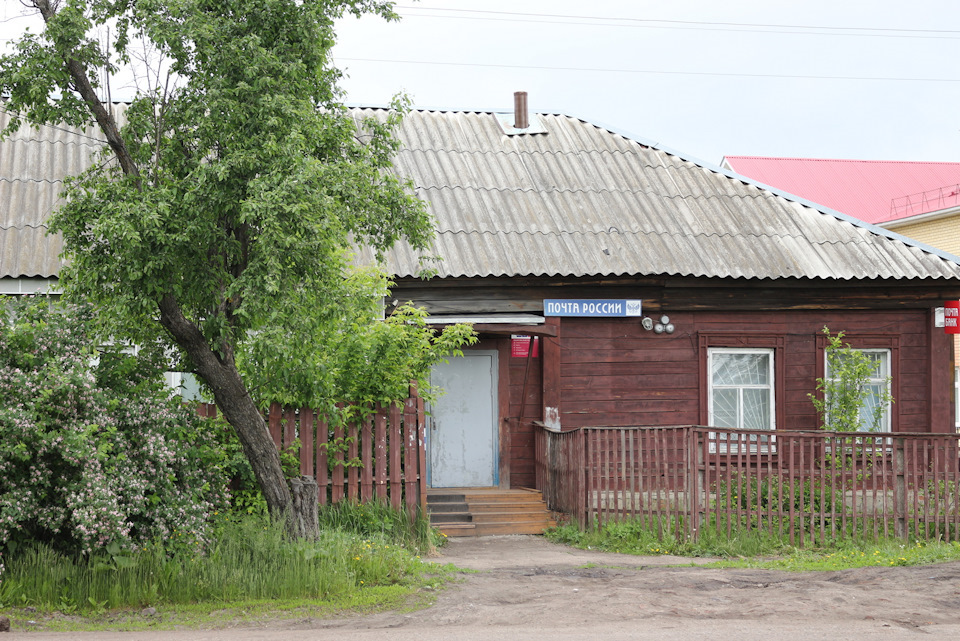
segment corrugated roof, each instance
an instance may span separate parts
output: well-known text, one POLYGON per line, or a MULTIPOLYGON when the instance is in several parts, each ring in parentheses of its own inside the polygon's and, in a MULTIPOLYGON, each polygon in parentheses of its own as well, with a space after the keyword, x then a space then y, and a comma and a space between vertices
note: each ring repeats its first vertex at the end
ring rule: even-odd
MULTIPOLYGON (((957 278, 960 274, 956 258, 897 235, 753 184, 750 180, 692 160, 576 118, 555 114, 538 114, 547 134, 504 136, 491 112, 418 110, 408 114, 399 132, 403 145, 396 162, 398 172, 410 178, 436 220, 438 232, 431 253, 443 261, 429 264, 441 277, 651 275, 763 279, 778 278, 873 279, 957 278)), ((422 268, 415 253, 402 243, 387 255, 387 269, 399 276, 415 276, 422 268)), ((383 117, 383 110, 358 108, 357 115, 383 117)))
MULTIPOLYGON (((711 167, 582 120, 558 114, 538 114, 548 133, 506 136, 499 127, 492 112, 416 110, 407 115, 399 131, 402 148, 395 162, 398 173, 411 178, 438 226, 431 254, 443 259, 429 265, 441 276, 508 276, 663 275, 759 279, 790 278, 856 279, 960 279, 960 260, 883 230, 778 194, 718 168, 711 167)), ((60 239, 44 235, 46 218, 55 206, 65 176, 84 170, 101 141, 94 131, 78 132, 62 126, 23 130, 0 144, 0 276, 51 277, 58 273, 60 239)), ((416 276, 423 268, 419 258, 403 242, 387 254, 387 268, 397 276, 416 276)), ((386 117, 385 108, 355 108, 356 117, 386 117)))
MULTIPOLYGON (((38 277, 47 278, 56 276, 61 265, 59 257, 62 247, 60 235, 47 235, 47 218, 60 202, 59 195, 63 187, 64 178, 81 172, 89 167, 93 156, 103 145, 102 138, 93 128, 83 131, 67 127, 49 126, 40 128, 24 127, 0 143, 0 277, 38 277)), ((7 113, 0 109, 0 129, 6 127, 10 119, 7 113)))
POLYGON ((726 156, 723 162, 734 171, 762 184, 771 186, 870 223, 879 224, 960 205, 960 163, 855 160, 726 156))

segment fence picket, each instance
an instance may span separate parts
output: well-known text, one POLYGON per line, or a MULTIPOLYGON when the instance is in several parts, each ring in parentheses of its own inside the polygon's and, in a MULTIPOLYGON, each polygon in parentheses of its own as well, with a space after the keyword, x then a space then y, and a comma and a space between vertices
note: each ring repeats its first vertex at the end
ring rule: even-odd
POLYGON ((577 514, 582 525, 634 517, 663 536, 677 528, 676 535, 695 536, 702 527, 721 529, 758 529, 789 538, 792 545, 816 545, 834 537, 871 536, 912 536, 951 541, 960 537, 960 434, 899 434, 890 437, 867 433, 795 432, 784 430, 770 433, 698 426, 666 427, 583 428, 560 434, 543 430, 537 434, 538 479, 551 499, 577 514))
POLYGON ((360 458, 361 462, 360 475, 360 501, 367 502, 373 499, 373 452, 374 448, 373 437, 373 422, 371 416, 365 416, 363 420, 360 432, 360 458))

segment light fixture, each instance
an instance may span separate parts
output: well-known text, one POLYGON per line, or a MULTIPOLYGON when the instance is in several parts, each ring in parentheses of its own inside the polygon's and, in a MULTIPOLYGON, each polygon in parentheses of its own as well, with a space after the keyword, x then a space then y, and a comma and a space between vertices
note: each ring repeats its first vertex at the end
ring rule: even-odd
POLYGON ((648 331, 652 330, 657 334, 661 334, 665 333, 670 334, 674 333, 675 329, 675 325, 670 322, 670 318, 668 315, 664 314, 660 316, 658 322, 649 317, 643 317, 641 321, 641 326, 648 331))

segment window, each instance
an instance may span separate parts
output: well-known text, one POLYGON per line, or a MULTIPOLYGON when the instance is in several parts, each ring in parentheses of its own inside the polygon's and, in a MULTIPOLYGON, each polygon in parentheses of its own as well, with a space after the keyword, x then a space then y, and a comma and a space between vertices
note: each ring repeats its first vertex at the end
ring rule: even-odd
MULTIPOLYGON (((890 350, 886 349, 850 349, 867 357, 872 364, 872 370, 865 380, 866 397, 860 410, 860 420, 859 431, 891 431, 890 408, 891 361, 890 350)), ((830 370, 830 359, 826 358, 825 363, 825 379, 836 382, 830 370)), ((829 425, 829 416, 827 420, 829 425)))
MULTIPOLYGON (((775 428, 774 393, 774 351, 770 349, 711 348, 708 352, 709 425, 715 427, 758 430, 770 430, 775 428)), ((767 435, 755 435, 747 436, 723 433, 710 433, 711 451, 733 452, 773 452, 774 439, 767 435)))
POLYGON ((960 432, 960 367, 955 367, 954 393, 955 405, 955 427, 956 431, 960 432))
POLYGON ((710 425, 717 427, 767 430, 775 428, 773 350, 765 349, 732 349, 712 348, 708 353, 709 381, 710 425))

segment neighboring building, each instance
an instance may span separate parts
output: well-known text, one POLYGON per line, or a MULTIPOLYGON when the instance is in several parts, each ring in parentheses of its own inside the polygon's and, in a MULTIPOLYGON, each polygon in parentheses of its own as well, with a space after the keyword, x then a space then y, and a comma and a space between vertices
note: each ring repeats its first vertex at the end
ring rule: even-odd
MULTIPOLYGON (((435 369, 435 381, 448 391, 433 408, 428 438, 430 483, 434 486, 533 486, 535 424, 561 430, 582 426, 707 424, 755 429, 817 429, 819 420, 808 396, 825 372, 823 327, 845 332, 854 347, 869 351, 889 380, 895 403, 886 409, 885 427, 895 432, 953 431, 950 383, 934 375, 950 363, 950 340, 935 324, 935 310, 947 299, 960 298, 960 259, 885 230, 759 187, 749 180, 626 135, 563 114, 531 114, 529 126, 518 128, 516 114, 476 111, 413 110, 401 125, 397 172, 410 177, 437 223, 432 278, 422 280, 420 258, 403 243, 387 254, 385 263, 397 282, 392 298, 425 306, 435 324, 473 322, 481 341, 465 355, 435 369)), ((46 144, 47 158, 34 158, 3 179, 56 180, 60 147, 46 144)), ((19 270, 0 253, 0 272, 7 278, 53 278, 57 270, 19 270)), ((40 145, 63 132, 50 130, 0 143, 0 163, 11 145, 40 145)), ((9 224, 0 230, 0 248, 19 231, 9 224)), ((384 109, 356 108, 356 116, 384 117, 384 109)), ((42 205, 30 202, 25 211, 40 211, 42 205)), ((43 248, 55 240, 36 238, 43 248)))
MULTIPOLYGON (((960 255, 960 163, 852 160, 726 156, 721 163, 724 167, 760 183, 909 237, 922 243, 956 255, 960 255)), ((954 374, 957 429, 960 427, 960 334, 954 337, 954 374)))
POLYGON ((866 222, 886 228, 956 255, 960 252, 960 163, 853 160, 727 156, 722 160, 722 166, 757 182, 866 222))

